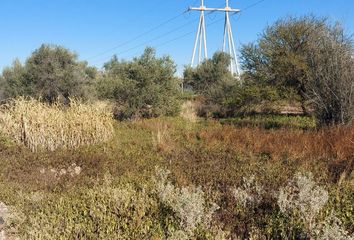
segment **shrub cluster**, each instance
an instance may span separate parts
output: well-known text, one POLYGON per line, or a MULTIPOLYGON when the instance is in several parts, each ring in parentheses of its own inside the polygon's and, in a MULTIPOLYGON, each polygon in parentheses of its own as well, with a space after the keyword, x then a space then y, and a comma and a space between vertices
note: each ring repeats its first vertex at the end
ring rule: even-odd
MULTIPOLYGON (((217 223, 216 219, 219 208, 201 188, 191 186, 179 188, 168 179, 170 171, 157 168, 157 173, 151 182, 145 185, 120 184, 114 183, 107 174, 103 183, 90 188, 81 188, 63 195, 38 193, 26 196, 7 220, 7 224, 13 235, 28 239, 171 239, 237 239, 241 237, 223 230, 217 223)), ((274 192, 275 207, 273 215, 265 221, 266 227, 258 225, 255 218, 246 238, 250 239, 265 239, 269 237, 316 239, 353 239, 352 235, 348 232, 331 207, 327 208, 329 192, 312 180, 312 175, 297 173, 294 178, 278 191, 274 192), (271 223, 278 220, 278 225, 272 229, 271 223)), ((236 200, 236 208, 240 207, 239 211, 256 218, 258 213, 267 200, 267 194, 254 176, 244 179, 243 185, 230 190, 236 200)))
POLYGON ((350 124, 354 118, 354 82, 353 39, 347 35, 341 24, 332 24, 326 19, 312 16, 284 18, 267 27, 256 42, 242 46, 241 53, 243 73, 240 80, 231 75, 228 69, 230 62, 230 57, 223 53, 215 53, 212 59, 204 61, 199 67, 193 68, 187 67, 184 72, 184 78, 185 86, 204 96, 204 116, 221 117, 231 117, 237 114, 253 111, 267 112, 272 111, 279 111, 282 102, 299 103, 301 112, 306 115, 312 113, 316 116, 319 124, 350 124))
POLYGON ((198 239, 207 236, 215 238, 224 234, 219 228, 214 228, 209 225, 215 207, 208 208, 203 190, 192 187, 179 189, 166 179, 168 172, 164 170, 158 169, 152 186, 125 184, 114 184, 110 176, 106 175, 103 185, 98 185, 91 188, 82 188, 78 190, 72 191, 65 195, 50 194, 46 195, 39 193, 26 197, 9 219, 8 225, 17 230, 13 234, 25 239, 198 239))
POLYGON ((176 66, 169 56, 158 58, 155 52, 152 48, 147 48, 141 56, 130 61, 120 61, 115 57, 109 62, 105 64, 105 70, 103 75, 97 84, 98 93, 101 98, 111 99, 116 102, 115 115, 117 119, 131 119, 148 118, 162 116, 173 116, 178 114, 180 109, 180 103, 179 99, 180 91, 178 80, 174 75, 176 71, 176 66))

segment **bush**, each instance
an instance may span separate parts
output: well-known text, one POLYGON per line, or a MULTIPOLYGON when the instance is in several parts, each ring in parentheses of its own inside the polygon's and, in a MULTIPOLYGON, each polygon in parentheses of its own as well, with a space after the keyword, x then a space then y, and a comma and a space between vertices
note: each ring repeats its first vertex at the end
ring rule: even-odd
POLYGON ((5 68, 3 72, 2 77, 4 84, 3 92, 5 98, 14 98, 20 96, 31 96, 36 98, 40 98, 45 101, 50 103, 54 102, 59 98, 66 102, 72 97, 88 98, 92 97, 92 91, 89 91, 96 74, 96 70, 92 67, 88 67, 86 62, 78 62, 77 55, 62 47, 53 45, 47 45, 43 44, 40 48, 36 49, 23 65, 17 60, 14 62, 12 67, 5 68))
POLYGON ((205 198, 204 193, 200 188, 190 187, 176 188, 172 183, 168 181, 168 175, 171 173, 167 170, 157 169, 157 175, 155 179, 156 192, 160 200, 164 205, 175 213, 177 218, 179 219, 177 227, 178 228, 171 231, 175 232, 179 232, 183 231, 185 235, 190 237, 194 236, 195 231, 199 225, 208 228, 211 220, 212 215, 218 208, 217 204, 211 203, 212 207, 208 207, 205 198))
POLYGON ((163 230, 159 222, 159 209, 156 200, 152 198, 142 189, 140 190, 128 185, 116 187, 107 184, 104 186, 97 186, 90 189, 81 189, 74 191, 62 196, 54 194, 48 196, 42 195, 37 199, 27 198, 17 212, 18 217, 12 221, 18 230, 18 234, 24 239, 143 239, 147 237, 151 239, 160 238, 163 234, 163 230))
POLYGON ((106 104, 102 102, 97 102, 93 104, 84 104, 71 99, 70 107, 66 107, 57 102, 51 105, 32 99, 19 98, 1 106, 0 113, 0 131, 18 143, 23 144, 28 147, 33 151, 37 151, 41 149, 52 151, 61 148, 76 148, 80 146, 104 142, 110 139, 113 135, 113 120, 111 114, 106 104))
POLYGON ((292 181, 290 181, 286 187, 281 189, 278 196, 278 204, 282 213, 287 214, 291 218, 299 220, 304 227, 303 228, 307 237, 317 239, 353 239, 349 232, 346 231, 341 220, 338 219, 335 215, 334 209, 332 209, 330 215, 324 216, 324 220, 321 219, 320 212, 323 211, 328 203, 329 195, 328 191, 314 182, 311 174, 305 174, 297 173, 292 181))
MULTIPOLYGON (((246 79, 243 76, 241 81, 237 79, 229 72, 230 58, 226 53, 216 52, 211 60, 206 60, 199 66, 193 69, 194 68, 187 67, 184 72, 184 82, 187 88, 190 88, 200 95, 204 97, 199 114, 204 117, 214 117, 218 118, 231 117, 241 113, 249 113, 255 106, 269 102, 273 102, 279 99, 280 95, 274 87, 256 82, 251 79, 246 79)), ((267 111, 267 109, 262 109, 263 111, 267 111)))
POLYGON ((228 115, 230 111, 230 106, 229 102, 231 101, 230 96, 236 92, 237 86, 236 80, 229 71, 230 59, 229 55, 221 52, 218 52, 214 54, 212 59, 205 60, 201 65, 193 69, 189 67, 185 68, 184 73, 184 84, 187 89, 192 89, 196 93, 204 97, 202 107, 199 112, 199 115, 205 117, 215 117, 228 115))
POLYGON ((191 88, 195 92, 207 96, 210 94, 213 89, 218 88, 221 83, 225 82, 236 81, 229 70, 230 61, 231 61, 230 57, 228 54, 221 52, 216 52, 211 59, 206 60, 199 66, 194 69, 189 67, 185 68, 184 73, 184 82, 186 89, 191 88))
POLYGON ((215 228, 205 224, 211 220, 211 216, 215 209, 206 207, 203 190, 196 188, 178 188, 166 180, 167 175, 162 171, 157 172, 161 175, 156 177, 151 188, 143 185, 119 184, 114 184, 107 174, 102 184, 91 187, 72 190, 62 195, 54 193, 49 194, 37 193, 24 198, 7 224, 17 230, 17 235, 25 239, 219 239, 215 237, 226 235, 219 228, 215 228))
POLYGON ((352 122, 354 115, 354 84, 353 39, 345 33, 343 27, 338 24, 333 25, 327 19, 311 16, 299 17, 301 18, 291 17, 281 19, 266 29, 256 43, 243 46, 242 51, 242 62, 246 78, 264 85, 276 86, 281 94, 285 90, 298 94, 293 100, 300 100, 302 109, 305 114, 314 108, 319 122, 323 124, 346 124, 352 122))
POLYGON ((336 25, 321 33, 321 38, 313 46, 314 50, 308 52, 310 72, 310 80, 307 87, 309 96, 315 105, 315 113, 320 123, 325 125, 336 124, 350 124, 354 119, 354 57, 353 59, 354 50, 353 39, 345 34, 343 29, 340 25, 336 25))
POLYGON ((298 173, 294 178, 294 180, 288 184, 285 188, 281 189, 278 196, 278 204, 282 213, 291 214, 301 219, 309 235, 312 234, 316 227, 316 218, 321 210, 322 210, 327 203, 329 196, 328 192, 324 189, 322 187, 316 186, 316 184, 313 180, 311 175, 305 175, 298 173))
POLYGON ((180 89, 178 80, 174 75, 176 71, 176 66, 170 57, 156 58, 155 51, 151 48, 147 48, 143 55, 128 62, 122 61, 118 61, 115 57, 109 62, 105 64, 105 70, 104 75, 98 83, 97 88, 100 97, 104 99, 113 99, 116 103, 115 116, 119 119, 127 119, 148 118, 162 116, 169 116, 178 115, 180 108, 180 103, 179 99, 180 93, 180 89))

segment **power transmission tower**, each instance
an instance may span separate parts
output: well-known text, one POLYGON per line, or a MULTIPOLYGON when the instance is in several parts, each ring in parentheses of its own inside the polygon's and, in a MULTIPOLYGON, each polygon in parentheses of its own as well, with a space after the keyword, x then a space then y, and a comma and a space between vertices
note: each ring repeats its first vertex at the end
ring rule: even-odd
POLYGON ((240 77, 240 72, 239 67, 234 40, 230 19, 230 13, 238 13, 241 11, 238 9, 234 9, 229 6, 229 0, 226 0, 226 4, 225 8, 206 8, 204 5, 204 0, 201 0, 201 6, 197 8, 195 7, 190 7, 189 10, 201 11, 201 14, 194 46, 191 65, 193 67, 194 65, 195 57, 198 45, 199 43, 198 60, 198 66, 201 62, 202 54, 202 45, 204 45, 204 59, 207 59, 207 46, 206 39, 205 16, 205 11, 218 12, 224 12, 225 14, 224 34, 223 39, 223 51, 226 52, 227 50, 231 58, 230 68, 230 72, 238 78, 240 77))
POLYGON ((204 5, 204 0, 201 0, 201 6, 199 7, 191 7, 190 6, 189 11, 200 11, 200 18, 199 22, 196 36, 193 51, 191 63, 191 67, 195 66, 194 65, 196 53, 198 47, 198 65, 201 63, 202 59, 202 52, 204 49, 204 60, 208 58, 207 47, 206 33, 205 20, 205 11, 208 11, 206 7, 204 5))
POLYGON ((230 19, 229 13, 237 13, 241 11, 238 9, 233 9, 229 7, 229 0, 226 0, 226 5, 224 9, 220 9, 216 11, 224 11, 225 13, 224 35, 223 42, 223 52, 225 52, 228 45, 229 55, 231 56, 230 71, 234 76, 235 73, 238 78, 240 77, 240 72, 236 51, 233 34, 230 19))

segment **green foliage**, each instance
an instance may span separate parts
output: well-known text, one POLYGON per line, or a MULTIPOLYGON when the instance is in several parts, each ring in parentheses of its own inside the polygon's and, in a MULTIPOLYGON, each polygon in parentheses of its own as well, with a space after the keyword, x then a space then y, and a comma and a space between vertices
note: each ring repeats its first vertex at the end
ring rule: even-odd
POLYGON ((308 52, 312 50, 312 46, 315 42, 316 37, 318 37, 319 33, 325 29, 325 20, 311 16, 307 16, 302 18, 295 18, 291 17, 279 20, 271 26, 267 27, 264 32, 255 44, 244 45, 241 51, 242 63, 245 74, 256 81, 266 83, 272 85, 294 89, 301 98, 303 110, 307 112, 305 103, 307 91, 306 85, 309 80, 309 64, 307 56, 308 52))
POLYGON ((179 102, 180 89, 178 79, 174 76, 176 69, 174 62, 168 57, 156 58, 155 51, 151 48, 147 48, 143 55, 128 62, 124 61, 120 61, 115 57, 109 62, 105 64, 105 70, 104 75, 97 85, 98 93, 101 98, 106 98, 115 100, 117 104, 115 116, 119 119, 130 119, 144 117, 170 116, 175 115, 179 112, 180 105, 179 102))
POLYGON ((342 27, 338 24, 333 25, 325 19, 311 16, 297 18, 291 17, 280 20, 266 29, 257 42, 243 46, 241 51, 242 57, 242 63, 246 78, 260 83, 277 87, 281 93, 286 88, 299 95, 294 100, 300 99, 303 112, 307 114, 310 107, 314 109, 320 123, 328 124, 339 123, 345 124, 352 121, 354 114, 353 104, 354 100, 353 88, 354 64, 352 57, 354 51, 352 39, 346 35, 342 27), (309 101, 313 106, 308 106, 309 101))
POLYGON ((200 115, 207 116, 226 116, 230 111, 231 106, 238 99, 234 99, 233 95, 237 93, 239 89, 236 81, 229 71, 230 60, 230 56, 225 53, 218 52, 213 55, 212 59, 205 60, 202 64, 194 69, 187 66, 184 71, 184 84, 187 89, 191 89, 196 93, 205 97, 204 106, 199 113, 200 115))
POLYGON ((276 88, 266 84, 254 81, 253 79, 247 79, 243 77, 242 81, 238 81, 229 71, 230 59, 229 55, 219 52, 214 54, 212 59, 204 61, 201 65, 194 69, 187 67, 184 72, 184 82, 187 88, 191 88, 198 94, 202 95, 205 99, 200 115, 204 116, 221 117, 230 117, 243 112, 249 112, 255 106, 267 102, 273 102, 280 98, 279 93, 276 88))
POLYGON ((4 98, 13 98, 19 96, 30 96, 43 99, 43 100, 51 103, 60 98, 66 101, 71 97, 88 98, 92 91, 90 91, 90 86, 96 74, 95 68, 88 67, 86 62, 78 62, 77 55, 62 47, 53 45, 43 45, 33 52, 23 66, 17 59, 12 66, 4 69, 2 76, 4 83, 4 98))
POLYGON ((189 239, 208 239, 206 238, 198 238, 198 236, 208 235, 212 238, 215 233, 208 223, 212 216, 215 208, 207 209, 203 191, 199 188, 184 188, 180 189, 164 179, 157 177, 150 187, 138 185, 112 183, 112 176, 106 175, 102 184, 89 188, 85 187, 73 190, 63 194, 37 192, 25 197, 17 206, 16 210, 9 219, 9 224, 18 230, 17 235, 25 239, 174 239, 178 236, 185 236, 189 239))
POLYGON ((233 77, 229 70, 230 60, 230 56, 222 52, 218 52, 213 55, 212 59, 205 60, 201 65, 194 69, 187 67, 184 72, 184 82, 187 88, 190 87, 197 93, 206 95, 213 94, 209 91, 219 87, 219 85, 226 82, 230 82, 233 77))
POLYGON ((159 222, 158 203, 143 190, 135 189, 131 186, 114 187, 107 184, 106 185, 89 189, 79 189, 62 196, 54 194, 48 196, 38 193, 36 197, 26 199, 19 211, 17 219, 14 219, 14 224, 18 224, 19 234, 23 239, 143 239, 147 237, 151 239, 156 239, 162 236, 162 229, 159 222))
POLYGON ((240 127, 259 127, 267 129, 292 128, 299 129, 316 129, 316 119, 312 117, 300 116, 294 116, 276 115, 272 114, 266 115, 258 115, 256 114, 254 115, 239 116, 233 118, 223 119, 219 121, 223 124, 229 124, 240 127))
POLYGON ((4 69, 1 77, 3 89, 3 94, 2 98, 14 97, 19 96, 26 95, 28 92, 28 90, 24 84, 25 80, 24 78, 25 76, 25 68, 21 63, 19 60, 15 60, 13 63, 12 67, 8 67, 4 69))

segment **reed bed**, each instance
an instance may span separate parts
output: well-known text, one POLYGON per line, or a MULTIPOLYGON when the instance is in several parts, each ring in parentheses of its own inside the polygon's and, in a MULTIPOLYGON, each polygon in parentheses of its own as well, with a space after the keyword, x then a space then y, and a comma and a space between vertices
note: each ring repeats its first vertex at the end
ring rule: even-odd
POLYGON ((23 144, 35 152, 41 149, 52 151, 59 149, 73 149, 81 146, 101 143, 109 140, 113 135, 114 130, 113 125, 112 112, 106 103, 102 102, 98 102, 90 104, 85 104, 75 100, 71 100, 70 106, 65 106, 59 103, 55 103, 50 105, 34 99, 19 98, 15 99, 0 107, 0 131, 18 143, 23 144))

